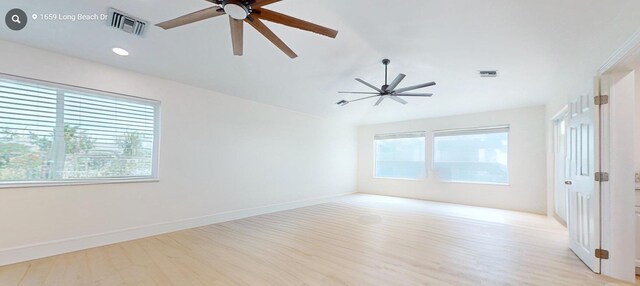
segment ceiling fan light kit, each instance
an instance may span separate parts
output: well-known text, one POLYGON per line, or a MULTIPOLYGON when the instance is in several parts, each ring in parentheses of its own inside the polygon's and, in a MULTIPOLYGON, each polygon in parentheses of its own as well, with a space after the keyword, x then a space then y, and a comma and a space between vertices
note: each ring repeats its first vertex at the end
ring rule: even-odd
POLYGON ((203 20, 223 15, 228 15, 230 23, 233 51, 234 55, 239 56, 243 55, 243 24, 246 22, 271 42, 278 48, 291 58, 296 58, 297 54, 292 50, 270 29, 264 24, 262 20, 280 24, 299 29, 312 32, 332 38, 337 36, 338 31, 334 30, 296 18, 263 8, 263 7, 283 0, 205 0, 216 5, 212 7, 203 9, 180 17, 160 23, 156 25, 166 30, 189 24, 203 20))
POLYGON ((369 96, 349 101, 345 100, 342 100, 336 103, 341 106, 347 105, 348 103, 372 98, 379 98, 373 106, 378 106, 385 99, 391 99, 402 104, 407 104, 408 102, 399 97, 430 97, 434 95, 430 93, 407 93, 405 92, 436 85, 436 82, 430 82, 398 89, 396 89, 406 76, 407 75, 401 73, 388 85, 388 66, 390 63, 390 59, 384 59, 382 62, 385 67, 385 83, 379 88, 361 79, 356 78, 357 81, 372 89, 377 92, 345 92, 343 91, 337 92, 343 94, 365 94, 369 96))
POLYGON ((229 1, 224 1, 222 5, 224 12, 232 18, 238 20, 243 20, 247 18, 250 13, 249 9, 246 5, 239 1, 233 0, 227 0, 229 1))

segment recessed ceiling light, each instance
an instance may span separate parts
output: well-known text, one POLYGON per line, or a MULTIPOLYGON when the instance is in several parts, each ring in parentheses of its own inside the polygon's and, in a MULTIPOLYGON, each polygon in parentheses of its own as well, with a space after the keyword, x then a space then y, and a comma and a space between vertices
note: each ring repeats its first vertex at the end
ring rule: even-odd
POLYGON ((112 51, 116 54, 122 56, 128 56, 129 54, 130 53, 126 50, 121 48, 113 48, 112 51))

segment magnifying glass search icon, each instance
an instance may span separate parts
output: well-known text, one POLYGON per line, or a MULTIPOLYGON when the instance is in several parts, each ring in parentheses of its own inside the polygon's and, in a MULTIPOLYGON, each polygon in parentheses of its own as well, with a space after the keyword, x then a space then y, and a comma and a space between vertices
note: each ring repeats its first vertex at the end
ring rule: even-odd
POLYGON ((7 27, 11 30, 16 31, 22 30, 27 25, 28 19, 27 15, 24 11, 18 8, 14 8, 6 13, 5 18, 5 23, 7 27))

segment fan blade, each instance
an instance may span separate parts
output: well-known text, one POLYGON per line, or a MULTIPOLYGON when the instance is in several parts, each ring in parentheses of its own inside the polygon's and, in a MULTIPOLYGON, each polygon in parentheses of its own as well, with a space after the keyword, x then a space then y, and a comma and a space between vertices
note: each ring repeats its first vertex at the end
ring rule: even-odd
POLYGON ((242 56, 243 54, 243 22, 244 21, 235 19, 229 16, 231 31, 232 40, 233 48, 234 55, 238 56, 242 56))
POLYGON ((379 100, 378 98, 378 100, 374 105, 374 106, 378 106, 385 98, 387 96, 381 96, 379 100))
POLYGON ((280 0, 256 0, 251 6, 252 8, 256 8, 272 4, 278 2, 282 1, 280 0))
POLYGON ((395 96, 389 96, 389 98, 398 102, 402 104, 407 104, 408 102, 402 99, 395 96))
POLYGON ((357 81, 377 91, 380 93, 384 93, 381 89, 369 83, 368 83, 361 79, 357 78, 356 77, 356 81, 357 81))
POLYGON ((373 94, 377 95, 380 93, 370 92, 352 92, 340 91, 337 93, 344 94, 373 94))
POLYGON ((401 73, 401 74, 398 75, 387 89, 387 91, 393 91, 400 83, 406 76, 406 75, 401 73))
POLYGON ((257 18, 253 17, 252 19, 246 19, 247 22, 276 46, 291 58, 296 58, 297 54, 290 49, 286 44, 271 31, 262 21, 257 18))
POLYGON ((338 31, 334 30, 315 24, 299 19, 283 14, 262 8, 255 11, 254 17, 257 17, 264 20, 276 23, 303 30, 312 32, 332 38, 336 38, 338 31))
POLYGON ((421 97, 430 97, 434 95, 430 93, 402 93, 400 94, 394 94, 394 96, 404 96, 421 97))
POLYGON ((214 6, 209 8, 203 9, 180 17, 157 24, 155 25, 164 29, 169 29, 192 23, 225 14, 224 11, 218 11, 222 8, 218 6, 214 6))
POLYGON ((375 97, 377 97, 380 95, 373 95, 375 96, 370 96, 366 97, 353 100, 348 101, 350 102, 353 102, 367 99, 375 97))
POLYGON ((428 82, 430 83, 426 83, 418 85, 408 87, 395 90, 396 95, 397 94, 407 91, 409 91, 426 87, 432 86, 436 84, 435 82, 428 82))

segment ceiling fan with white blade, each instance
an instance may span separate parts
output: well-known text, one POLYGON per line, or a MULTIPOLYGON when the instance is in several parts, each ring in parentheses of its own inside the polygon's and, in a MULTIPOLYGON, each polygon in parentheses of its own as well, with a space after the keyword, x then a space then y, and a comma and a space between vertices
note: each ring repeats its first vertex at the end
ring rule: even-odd
POLYGON ((349 101, 343 100, 336 103, 339 105, 344 106, 352 102, 378 97, 378 99, 374 106, 378 106, 385 98, 391 99, 402 104, 406 104, 409 103, 400 97, 430 97, 434 95, 430 93, 408 93, 406 92, 435 85, 435 82, 430 82, 422 84, 396 89, 398 86, 407 75, 400 73, 389 85, 388 82, 388 66, 390 63, 390 59, 385 59, 381 62, 385 65, 385 84, 379 88, 359 78, 356 78, 357 81, 376 91, 377 92, 351 92, 341 91, 340 94, 356 94, 371 95, 369 96, 349 101))
POLYGON ((166 30, 189 24, 203 20, 224 15, 228 15, 229 18, 233 50, 234 55, 239 56, 243 56, 243 26, 245 22, 250 25, 282 51, 291 58, 296 58, 297 54, 292 50, 270 29, 265 25, 263 21, 268 21, 303 30, 312 32, 332 38, 337 37, 338 31, 334 30, 299 19, 264 8, 267 5, 282 1, 283 0, 205 0, 216 5, 174 19, 163 22, 156 25, 166 30))

